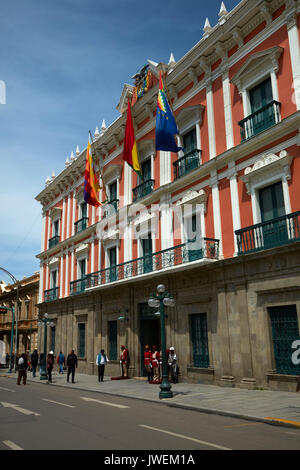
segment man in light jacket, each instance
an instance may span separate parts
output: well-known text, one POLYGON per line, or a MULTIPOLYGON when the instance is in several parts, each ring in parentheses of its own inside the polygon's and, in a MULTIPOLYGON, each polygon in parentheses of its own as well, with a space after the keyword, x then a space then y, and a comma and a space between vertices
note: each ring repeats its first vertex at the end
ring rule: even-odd
POLYGON ((100 353, 98 355, 96 359, 96 364, 98 367, 98 379, 99 383, 101 380, 103 383, 104 372, 105 366, 109 361, 105 353, 104 349, 102 349, 100 353))

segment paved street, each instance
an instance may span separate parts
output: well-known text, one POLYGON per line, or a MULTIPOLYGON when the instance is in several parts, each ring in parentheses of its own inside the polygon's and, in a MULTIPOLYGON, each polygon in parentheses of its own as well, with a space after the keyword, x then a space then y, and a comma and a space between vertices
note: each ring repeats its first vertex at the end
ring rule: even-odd
MULTIPOLYGON (((263 423, 250 421, 167 406, 163 403, 140 400, 87 390, 79 387, 79 376, 74 388, 31 381, 25 386, 16 386, 15 374, 11 377, 0 375, 0 450, 18 449, 33 450, 49 449, 124 450, 175 450, 272 449, 300 450, 300 430, 268 425, 263 423)), ((106 384, 111 387, 113 382, 108 381, 101 384, 96 383, 96 388, 106 384)), ((135 383, 136 387, 146 385, 133 380, 128 382, 135 383)))

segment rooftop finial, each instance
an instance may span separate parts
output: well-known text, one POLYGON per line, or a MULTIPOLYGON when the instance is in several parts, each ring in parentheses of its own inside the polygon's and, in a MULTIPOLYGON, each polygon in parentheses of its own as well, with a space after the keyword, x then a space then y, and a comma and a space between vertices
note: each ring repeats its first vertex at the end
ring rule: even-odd
POLYGON ((228 16, 228 12, 225 5, 223 1, 222 2, 219 14, 220 19, 219 20, 219 24, 224 24, 226 20, 227 14, 228 16))
POLYGON ((76 151, 76 156, 78 157, 80 154, 80 150, 78 145, 77 144, 76 151))
POLYGON ((204 38, 208 37, 210 34, 213 28, 211 26, 208 18, 206 18, 205 24, 203 29, 204 33, 204 38))
POLYGON ((96 127, 94 135, 95 139, 97 139, 100 135, 98 127, 96 127))

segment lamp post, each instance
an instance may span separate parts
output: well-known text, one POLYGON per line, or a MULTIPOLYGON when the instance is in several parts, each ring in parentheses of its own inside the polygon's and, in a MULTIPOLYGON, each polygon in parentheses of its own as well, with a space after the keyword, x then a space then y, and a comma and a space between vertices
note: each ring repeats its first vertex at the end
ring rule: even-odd
POLYGON ((175 300, 169 293, 165 291, 165 286, 161 283, 157 288, 158 294, 152 294, 148 301, 148 306, 155 308, 160 308, 160 314, 161 336, 162 364, 162 383, 160 386, 161 390, 159 394, 159 399, 172 398, 173 394, 171 390, 171 386, 168 379, 168 374, 166 360, 167 362, 166 353, 166 342, 165 319, 165 306, 170 307, 175 307, 175 300))
POLYGON ((48 320, 48 313, 44 313, 44 318, 42 318, 38 321, 38 325, 40 328, 43 324, 44 326, 44 355, 41 373, 40 376, 40 380, 47 380, 46 360, 47 350, 47 326, 54 326, 54 323, 48 320))

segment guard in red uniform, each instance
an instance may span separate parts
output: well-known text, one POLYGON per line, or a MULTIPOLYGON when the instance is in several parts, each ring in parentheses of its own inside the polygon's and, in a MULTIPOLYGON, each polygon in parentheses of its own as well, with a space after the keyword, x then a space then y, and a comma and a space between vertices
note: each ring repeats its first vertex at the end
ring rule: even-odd
POLYGON ((129 361, 128 353, 128 349, 123 345, 122 344, 121 349, 120 362, 122 370, 122 375, 123 377, 127 377, 128 375, 128 359, 129 361))
POLYGON ((151 364, 152 354, 150 350, 148 345, 145 346, 144 355, 144 364, 146 371, 148 379, 148 381, 149 383, 152 379, 152 366, 151 364))
POLYGON ((160 355, 158 351, 157 350, 156 346, 153 346, 152 349, 152 359, 151 364, 152 362, 153 378, 153 382, 158 382, 159 380, 159 367, 160 355))

